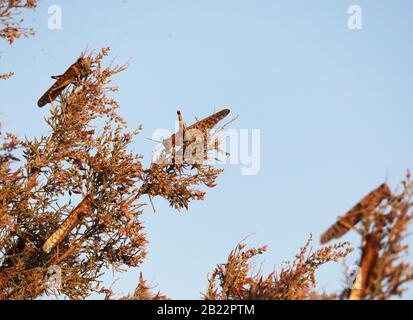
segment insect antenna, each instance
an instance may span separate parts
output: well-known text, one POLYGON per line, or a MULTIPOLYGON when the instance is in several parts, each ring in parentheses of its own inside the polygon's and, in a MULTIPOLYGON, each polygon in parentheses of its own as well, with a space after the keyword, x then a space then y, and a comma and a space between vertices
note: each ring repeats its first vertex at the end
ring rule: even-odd
POLYGON ((147 140, 158 143, 162 143, 162 141, 155 140, 151 138, 146 138, 147 140))
POLYGON ((149 199, 153 210, 154 212, 155 213, 156 213, 156 209, 153 202, 152 197, 152 196, 148 194, 149 199))

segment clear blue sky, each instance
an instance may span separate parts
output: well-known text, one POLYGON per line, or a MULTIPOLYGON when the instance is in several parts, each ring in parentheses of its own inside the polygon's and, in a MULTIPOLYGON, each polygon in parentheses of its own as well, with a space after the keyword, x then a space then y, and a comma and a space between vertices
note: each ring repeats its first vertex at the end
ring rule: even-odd
MULTIPOLYGON (((86 47, 95 48, 110 46, 119 63, 132 58, 130 69, 115 79, 121 90, 117 96, 122 106, 120 112, 133 128, 143 123, 145 130, 133 145, 134 150, 145 155, 148 161, 153 143, 147 140, 157 128, 173 128, 177 109, 182 110, 188 123, 195 116, 202 117, 225 105, 240 116, 234 128, 261 130, 261 172, 255 176, 241 176, 241 166, 226 166, 217 188, 208 191, 206 201, 192 204, 188 212, 176 213, 162 200, 156 200, 157 214, 148 207, 143 216, 150 245, 148 258, 141 268, 120 277, 114 288, 125 293, 136 287, 138 273, 141 269, 150 283, 172 298, 200 298, 207 285, 207 275, 217 263, 224 262, 230 250, 244 237, 253 234, 248 240, 249 245, 269 245, 270 251, 256 263, 265 273, 280 268, 282 261, 291 260, 312 232, 315 239, 340 215, 353 206, 361 197, 387 179, 392 187, 396 187, 408 168, 413 169, 412 89, 413 53, 413 3, 409 0, 273 1, 213 0, 203 1, 177 0, 125 1, 105 0, 42 1, 36 12, 26 20, 38 30, 35 38, 17 41, 13 47, 1 44, 0 70, 16 72, 14 79, 0 83, 0 116, 6 130, 29 136, 40 135, 48 130, 43 120, 48 114, 48 108, 38 109, 35 102, 51 83, 50 76, 64 71, 86 47), (363 8, 363 30, 354 32, 347 28, 347 8, 354 3, 363 8), (59 4, 63 11, 63 30, 48 30, 48 5, 59 4)), ((342 286, 342 265, 338 263, 323 268, 319 275, 319 288, 331 291, 342 286)), ((358 236, 347 236, 356 245, 358 236)))

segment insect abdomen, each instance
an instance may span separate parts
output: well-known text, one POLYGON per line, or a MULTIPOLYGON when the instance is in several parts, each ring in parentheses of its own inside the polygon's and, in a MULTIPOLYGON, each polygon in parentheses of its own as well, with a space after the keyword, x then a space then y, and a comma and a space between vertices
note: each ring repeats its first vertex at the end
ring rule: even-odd
POLYGON ((55 247, 61 243, 67 236, 80 222, 85 215, 89 215, 92 211, 93 205, 92 201, 90 197, 86 197, 69 215, 51 236, 47 239, 42 248, 44 252, 48 253, 55 247))

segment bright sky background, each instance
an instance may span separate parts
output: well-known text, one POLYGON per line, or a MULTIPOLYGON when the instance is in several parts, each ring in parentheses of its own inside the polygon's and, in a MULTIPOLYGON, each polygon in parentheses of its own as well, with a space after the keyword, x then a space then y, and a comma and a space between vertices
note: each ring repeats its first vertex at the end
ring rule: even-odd
MULTIPOLYGON (((266 273, 280 268, 283 261, 291 260, 312 232, 316 249, 320 234, 367 193, 386 180, 395 188, 408 168, 413 169, 412 83, 413 71, 413 18, 413 3, 409 0, 355 0, 273 1, 215 0, 201 1, 179 0, 104 0, 41 1, 37 11, 26 16, 27 23, 37 30, 36 38, 18 40, 12 48, 2 41, 0 71, 15 71, 16 77, 0 83, 0 118, 6 130, 31 137, 48 131, 44 120, 50 108, 37 109, 36 100, 52 83, 50 76, 63 73, 86 47, 98 49, 109 45, 120 63, 132 58, 130 69, 115 79, 121 90, 117 96, 122 106, 120 112, 133 128, 143 123, 145 129, 132 149, 145 155, 148 163, 154 143, 146 139, 158 128, 174 129, 177 108, 181 109, 188 124, 196 117, 204 117, 225 106, 241 116, 233 128, 261 130, 261 172, 255 176, 241 176, 242 165, 226 165, 217 187, 208 191, 206 201, 192 204, 188 212, 177 213, 161 199, 155 200, 156 214, 148 207, 143 216, 150 245, 148 258, 141 268, 116 277, 115 290, 124 293, 132 292, 137 283, 139 271, 164 294, 176 299, 199 299, 207 286, 207 275, 219 263, 225 262, 229 251, 247 235, 249 246, 268 245, 271 250, 256 263, 266 273), (347 28, 348 6, 359 4, 363 10, 363 30, 354 32, 347 28), (63 13, 63 30, 48 30, 48 7, 53 4, 61 6, 63 13)), ((318 287, 330 292, 342 287, 342 264, 338 263, 321 268, 318 287)), ((344 238, 358 245, 359 237, 350 235, 344 238)))

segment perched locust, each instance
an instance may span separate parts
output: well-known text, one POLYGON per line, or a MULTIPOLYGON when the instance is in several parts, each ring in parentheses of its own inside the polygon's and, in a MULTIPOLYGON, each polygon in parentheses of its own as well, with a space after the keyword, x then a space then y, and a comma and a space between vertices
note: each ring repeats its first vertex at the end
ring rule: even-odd
POLYGON ((60 94, 64 89, 72 83, 79 77, 85 75, 89 69, 88 64, 85 59, 81 56, 78 60, 67 69, 66 72, 61 75, 50 77, 57 81, 49 88, 38 101, 38 107, 42 107, 48 104, 53 102, 60 94))
MULTIPOLYGON (((162 142, 166 150, 170 150, 172 148, 176 146, 181 146, 186 144, 190 142, 186 136, 186 132, 193 132, 197 131, 205 135, 207 132, 209 130, 216 126, 216 125, 230 113, 230 109, 225 109, 197 122, 189 127, 185 127, 184 122, 183 124, 182 116, 180 111, 178 111, 178 116, 180 125, 180 129, 178 133, 174 134, 169 138, 162 142)), ((191 133, 187 136, 190 136, 190 138, 194 138, 191 133)))
POLYGON ((76 226, 80 224, 84 217, 90 215, 93 211, 93 200, 91 196, 86 196, 82 201, 69 215, 50 237, 46 241, 42 247, 43 251, 47 253, 60 244, 76 226))
POLYGON ((379 206, 382 201, 391 197, 391 192, 387 184, 383 184, 365 197, 352 209, 343 216, 339 218, 337 222, 333 225, 322 235, 320 241, 322 245, 334 239, 340 238, 356 225, 365 216, 373 213, 375 209, 379 206))

